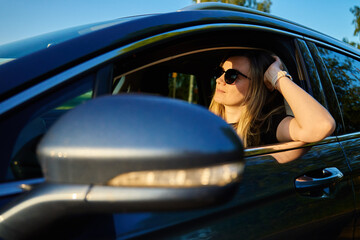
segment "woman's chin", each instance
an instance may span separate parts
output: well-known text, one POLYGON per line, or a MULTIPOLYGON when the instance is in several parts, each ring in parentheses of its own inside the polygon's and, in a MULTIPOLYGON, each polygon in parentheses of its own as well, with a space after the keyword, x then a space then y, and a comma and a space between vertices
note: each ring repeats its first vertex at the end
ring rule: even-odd
POLYGON ((218 95, 220 94, 215 94, 214 98, 213 99, 216 103, 221 104, 226 104, 224 102, 224 98, 220 96, 218 95))

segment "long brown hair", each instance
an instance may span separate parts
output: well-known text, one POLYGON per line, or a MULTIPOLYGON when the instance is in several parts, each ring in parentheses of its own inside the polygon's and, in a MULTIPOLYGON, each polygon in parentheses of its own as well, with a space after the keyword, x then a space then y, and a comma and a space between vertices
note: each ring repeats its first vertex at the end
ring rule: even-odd
MULTIPOLYGON (((243 104, 245 107, 238 122, 234 124, 234 128, 242 140, 245 147, 259 145, 261 141, 260 136, 260 129, 267 129, 264 131, 269 131, 271 124, 271 116, 280 112, 284 109, 282 102, 282 96, 276 91, 270 92, 266 87, 264 83, 264 74, 267 69, 275 60, 270 54, 264 51, 252 50, 254 51, 245 51, 235 52, 230 55, 226 56, 225 60, 233 56, 242 56, 248 58, 250 62, 250 85, 243 104)), ((215 102, 213 97, 209 109, 215 114, 225 119, 225 109, 224 105, 215 102)))

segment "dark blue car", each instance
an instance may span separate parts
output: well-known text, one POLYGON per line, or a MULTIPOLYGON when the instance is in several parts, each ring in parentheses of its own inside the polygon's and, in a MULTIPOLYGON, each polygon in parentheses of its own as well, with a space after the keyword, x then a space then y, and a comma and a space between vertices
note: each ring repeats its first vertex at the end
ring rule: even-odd
POLYGON ((0 46, 0 237, 4 239, 125 239, 133 238, 154 239, 349 239, 360 238, 359 210, 360 204, 360 52, 353 47, 305 27, 265 13, 226 4, 197 4, 176 12, 130 17, 78 27, 0 46), (336 121, 337 126, 333 135, 315 143, 287 142, 244 149, 235 131, 224 121, 207 110, 213 93, 214 83, 211 72, 228 53, 239 49, 264 50, 280 57, 294 81, 327 108, 336 121))

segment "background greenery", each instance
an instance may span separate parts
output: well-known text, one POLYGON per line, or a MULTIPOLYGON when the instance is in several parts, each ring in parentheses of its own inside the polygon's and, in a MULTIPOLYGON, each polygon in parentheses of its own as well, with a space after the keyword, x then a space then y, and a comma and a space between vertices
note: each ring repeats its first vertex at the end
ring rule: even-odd
MULTIPOLYGON (((207 2, 219 2, 237 5, 246 7, 254 9, 265 12, 270 13, 272 2, 271 0, 264 0, 260 1, 254 0, 193 0, 194 3, 207 2)), ((357 42, 350 41, 346 38, 343 38, 343 41, 351 45, 360 49, 360 8, 359 6, 354 6, 354 7, 349 9, 349 10, 354 16, 353 24, 355 29, 354 30, 354 36, 358 36, 359 37, 359 41, 357 42)))

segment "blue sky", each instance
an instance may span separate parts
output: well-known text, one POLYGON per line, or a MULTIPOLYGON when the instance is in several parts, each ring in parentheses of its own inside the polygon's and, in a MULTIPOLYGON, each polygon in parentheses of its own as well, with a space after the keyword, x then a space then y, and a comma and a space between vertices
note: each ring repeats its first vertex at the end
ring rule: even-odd
MULTIPOLYGON (((62 29, 73 26, 100 21, 113 19, 126 16, 150 13, 159 13, 177 10, 194 3, 190 0, 60 0, 56 1, 52 0, 0 0, 0 45, 6 43, 49 32, 62 29)), ((360 42, 359 36, 353 37, 354 25, 351 23, 354 17, 350 10, 354 5, 360 6, 360 0, 272 0, 271 14, 293 21, 314 29, 341 40, 345 37, 352 41, 360 42)))

